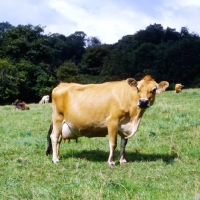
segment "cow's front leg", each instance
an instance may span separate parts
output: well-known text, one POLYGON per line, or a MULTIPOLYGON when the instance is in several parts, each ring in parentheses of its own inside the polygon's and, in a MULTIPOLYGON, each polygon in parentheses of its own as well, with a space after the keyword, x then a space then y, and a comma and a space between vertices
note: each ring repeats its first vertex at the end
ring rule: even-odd
POLYGON ((111 121, 108 125, 108 132, 109 142, 110 152, 108 160, 108 164, 109 166, 113 166, 115 165, 114 158, 114 152, 117 146, 117 128, 118 124, 114 122, 111 123, 111 121))
POLYGON ((110 166, 115 166, 114 157, 114 152, 116 148, 117 144, 114 143, 116 142, 112 142, 109 140, 110 154, 109 153, 108 164, 110 166))
POLYGON ((120 153, 120 161, 119 159, 120 164, 123 164, 127 163, 127 162, 125 158, 125 148, 127 144, 128 140, 129 139, 126 139, 122 137, 121 136, 121 140, 120 153))
POLYGON ((59 151, 61 139, 61 122, 60 125, 53 125, 53 130, 51 136, 52 146, 53 156, 52 161, 55 163, 59 162, 59 151))

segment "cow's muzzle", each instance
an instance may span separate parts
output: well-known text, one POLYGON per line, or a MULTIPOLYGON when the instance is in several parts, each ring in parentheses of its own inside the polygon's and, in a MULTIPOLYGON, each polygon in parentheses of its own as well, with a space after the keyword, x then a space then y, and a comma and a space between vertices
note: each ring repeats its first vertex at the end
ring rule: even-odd
POLYGON ((149 107, 150 107, 150 101, 148 99, 144 98, 140 98, 138 102, 138 106, 143 109, 145 109, 149 107))

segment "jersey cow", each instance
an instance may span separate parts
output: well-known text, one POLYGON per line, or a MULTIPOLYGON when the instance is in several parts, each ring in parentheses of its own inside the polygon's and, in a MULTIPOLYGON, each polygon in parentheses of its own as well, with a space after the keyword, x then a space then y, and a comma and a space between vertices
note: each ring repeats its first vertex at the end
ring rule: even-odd
POLYGON ((108 82, 101 84, 94 84, 82 85, 75 83, 60 83, 52 92, 52 105, 53 109, 52 118, 52 123, 50 126, 49 132, 47 136, 48 144, 46 155, 47 155, 53 152, 53 156, 52 161, 56 164, 59 160, 59 151, 61 140, 72 139, 76 139, 83 136, 89 137, 102 137, 108 135, 109 141, 110 153, 108 159, 108 165, 115 165, 114 160, 114 151, 117 145, 117 134, 121 135, 120 164, 126 163, 125 154, 125 149, 128 139, 136 133, 142 117, 147 108, 153 105, 156 93, 160 93, 168 87, 169 83, 165 81, 163 81, 158 84, 149 76, 145 76, 142 80, 138 81, 132 78, 128 78, 127 80, 112 82, 108 82))
POLYGON ((175 93, 180 93, 181 92, 183 87, 185 86, 180 83, 176 83, 178 84, 175 84, 175 93))
POLYGON ((46 96, 43 96, 39 103, 40 104, 45 104, 49 103, 49 95, 44 95, 46 96))
POLYGON ((11 104, 14 105, 15 105, 15 109, 18 110, 29 110, 30 109, 26 103, 25 102, 18 99, 17 99, 11 104))

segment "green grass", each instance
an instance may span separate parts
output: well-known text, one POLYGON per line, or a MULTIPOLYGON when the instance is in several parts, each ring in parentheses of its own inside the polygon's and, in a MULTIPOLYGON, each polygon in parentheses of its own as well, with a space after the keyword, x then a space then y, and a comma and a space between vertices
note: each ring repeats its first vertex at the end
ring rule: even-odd
POLYGON ((185 89, 182 93, 176 94, 171 91, 167 91, 157 96, 154 106, 147 110, 142 120, 137 134, 129 140, 126 150, 128 164, 120 166, 118 162, 119 148, 119 139, 116 154, 116 167, 111 167, 107 166, 107 162, 109 151, 108 142, 108 138, 79 138, 77 144, 73 139, 70 143, 66 142, 61 144, 61 160, 57 165, 51 162, 52 157, 45 154, 47 144, 46 139, 47 132, 51 121, 52 104, 46 105, 30 104, 30 111, 16 111, 13 106, 0 106, 0 176, 0 199, 6 200, 25 199, 32 199, 51 200, 55 199, 100 200, 131 200, 136 199, 141 200, 145 199, 160 200, 200 200, 200 89, 185 89))

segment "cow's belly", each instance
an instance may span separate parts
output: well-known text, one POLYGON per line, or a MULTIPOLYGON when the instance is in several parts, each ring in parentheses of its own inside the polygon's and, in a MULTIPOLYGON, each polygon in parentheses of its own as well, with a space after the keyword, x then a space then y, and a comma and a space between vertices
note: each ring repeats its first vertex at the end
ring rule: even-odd
POLYGON ((79 137, 85 136, 86 137, 105 137, 108 133, 107 127, 104 125, 105 126, 95 127, 90 127, 79 129, 81 128, 77 128, 70 124, 71 123, 64 122, 62 126, 62 138, 65 139, 75 139, 79 137))
MULTIPOLYGON (((104 136, 108 135, 108 130, 106 124, 104 124, 100 126, 91 126, 86 128, 86 127, 79 128, 75 127, 71 124, 67 122, 63 122, 62 129, 62 138, 65 139, 75 139, 83 136, 91 138, 92 137, 106 137, 104 136)), ((125 137, 129 136, 134 128, 138 129, 137 128, 134 124, 128 123, 124 124, 119 125, 118 132, 119 135, 123 137, 125 137)))
POLYGON ((82 130, 79 131, 81 135, 81 136, 90 137, 104 137, 108 134, 108 130, 107 127, 92 127, 90 128, 89 128, 82 130))

